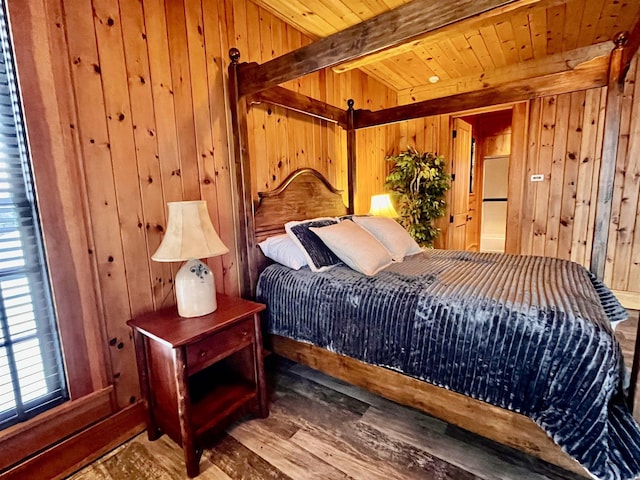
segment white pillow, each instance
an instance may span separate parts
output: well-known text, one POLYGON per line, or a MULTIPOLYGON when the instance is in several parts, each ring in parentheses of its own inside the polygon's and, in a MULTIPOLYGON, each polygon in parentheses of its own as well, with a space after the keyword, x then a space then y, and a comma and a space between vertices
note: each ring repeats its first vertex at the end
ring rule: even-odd
POLYGON ((282 234, 268 238, 258 244, 265 256, 283 265, 298 271, 302 267, 307 265, 307 261, 302 251, 296 243, 286 234, 282 234))
POLYGON ((403 261, 405 256, 416 254, 422 251, 419 245, 399 223, 392 219, 387 217, 366 216, 354 216, 352 220, 366 230, 385 246, 390 253, 394 261, 399 262, 403 261))
POLYGON ((367 275, 374 275, 392 263, 392 258, 388 250, 368 232, 350 220, 346 220, 336 224, 318 228, 310 228, 340 260, 353 269, 367 275))

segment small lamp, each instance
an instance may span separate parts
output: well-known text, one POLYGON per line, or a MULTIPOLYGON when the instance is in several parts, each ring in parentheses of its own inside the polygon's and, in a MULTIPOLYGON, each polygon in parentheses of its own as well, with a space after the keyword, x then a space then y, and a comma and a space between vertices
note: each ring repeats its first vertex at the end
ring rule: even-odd
POLYGON ((175 279, 175 284, 178 312, 181 317, 195 317, 208 314, 216 310, 217 306, 215 286, 213 275, 208 266, 198 259, 222 255, 229 251, 217 234, 211 222, 205 201, 194 201, 168 202, 168 218, 166 232, 159 247, 151 257, 154 261, 163 262, 170 262, 187 261, 177 273, 175 279))
POLYGON ((380 194, 378 195, 373 195, 371 198, 371 205, 369 214, 371 215, 387 217, 392 218, 396 218, 400 216, 395 209, 391 201, 389 194, 380 194))

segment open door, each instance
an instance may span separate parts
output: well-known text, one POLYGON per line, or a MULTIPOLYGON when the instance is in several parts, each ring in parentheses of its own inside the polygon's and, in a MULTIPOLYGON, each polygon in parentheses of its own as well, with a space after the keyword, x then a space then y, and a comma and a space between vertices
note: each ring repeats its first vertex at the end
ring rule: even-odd
POLYGON ((472 127, 470 124, 459 118, 455 118, 453 124, 453 139, 452 160, 453 164, 452 173, 451 216, 453 233, 451 238, 452 242, 450 248, 456 250, 467 250, 467 222, 470 220, 469 215, 469 188, 471 161, 472 127))

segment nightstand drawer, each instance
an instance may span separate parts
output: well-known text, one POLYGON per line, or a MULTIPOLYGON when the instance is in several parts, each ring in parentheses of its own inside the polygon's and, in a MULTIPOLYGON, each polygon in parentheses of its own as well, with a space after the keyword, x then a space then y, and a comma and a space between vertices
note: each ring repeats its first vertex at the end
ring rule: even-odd
POLYGON ((210 337, 188 346, 186 349, 187 363, 190 375, 199 371, 218 361, 222 358, 243 348, 255 341, 255 335, 253 318, 251 317, 241 321, 225 330, 221 331, 210 337))

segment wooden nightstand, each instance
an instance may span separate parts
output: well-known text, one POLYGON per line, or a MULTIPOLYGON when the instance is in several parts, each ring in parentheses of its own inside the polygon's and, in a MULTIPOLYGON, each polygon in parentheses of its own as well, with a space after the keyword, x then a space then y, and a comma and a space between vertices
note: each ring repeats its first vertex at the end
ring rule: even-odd
POLYGON ((262 304, 217 294, 218 309, 213 313, 202 317, 180 318, 175 307, 145 315, 126 322, 133 329, 141 390, 148 407, 147 428, 149 439, 154 440, 165 433, 183 448, 188 476, 198 476, 202 442, 206 433, 216 433, 243 414, 250 412, 265 418, 268 414, 262 354, 262 344, 259 313, 266 307, 262 304))

